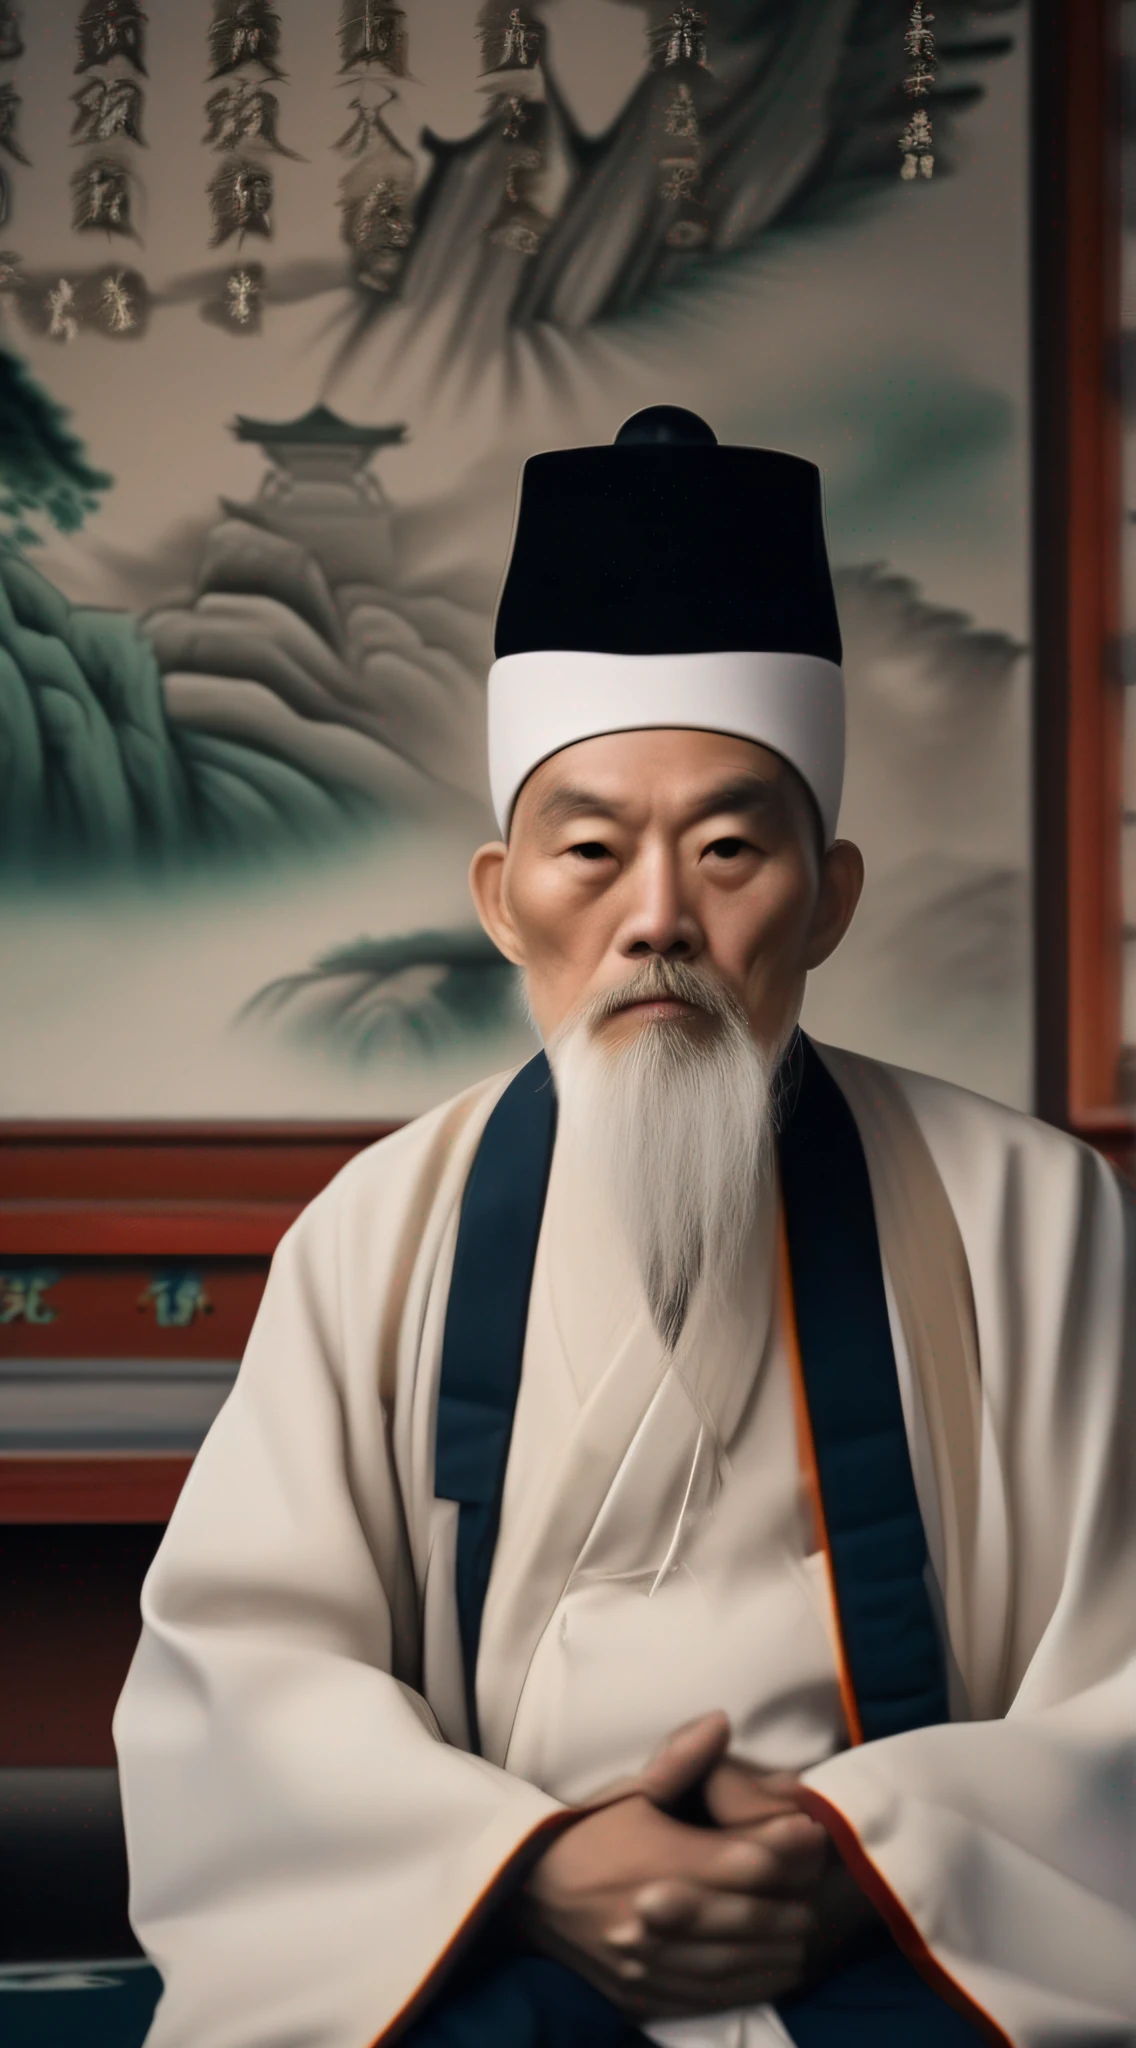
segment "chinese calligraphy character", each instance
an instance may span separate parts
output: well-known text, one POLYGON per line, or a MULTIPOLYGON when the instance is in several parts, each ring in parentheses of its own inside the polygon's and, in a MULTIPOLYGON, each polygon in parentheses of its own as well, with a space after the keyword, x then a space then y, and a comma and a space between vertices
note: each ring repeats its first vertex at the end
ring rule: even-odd
POLYGON ((78 323, 74 315, 76 300, 76 290, 74 284, 65 277, 60 277, 57 283, 46 294, 45 305, 49 316, 48 337, 62 343, 70 343, 78 336, 78 323))
POLYGON ((124 271, 108 272, 100 281, 98 307, 99 322, 109 334, 119 336, 135 332, 139 325, 141 309, 136 279, 124 271))
POLYGON ((516 93, 490 91, 487 100, 486 113, 488 120, 501 121, 500 136, 514 146, 509 153, 508 163, 535 171, 543 166, 548 110, 546 102, 516 93))
POLYGON ((106 80, 91 80, 72 98, 78 110, 71 132, 77 143, 86 144, 121 138, 141 144, 142 89, 135 81, 124 78, 106 80))
POLYGON ((935 18, 933 14, 925 11, 921 0, 917 0, 911 11, 911 24, 905 35, 905 50, 910 56, 933 58, 935 46, 933 30, 928 26, 935 18))
POLYGON ((915 65, 912 72, 904 80, 904 89, 911 97, 927 96, 935 80, 935 69, 920 60, 915 65))
POLYGON ((15 131, 22 100, 14 85, 10 83, 0 84, 0 147, 18 162, 26 166, 31 162, 20 147, 15 131))
POLYGON ((478 34, 481 47, 483 74, 505 71, 531 70, 540 62, 543 40, 543 25, 523 7, 502 5, 499 0, 488 0, 478 16, 478 34))
MULTIPOLYGON (((381 108, 367 105, 357 96, 347 104, 356 117, 333 147, 347 155, 359 157, 378 147, 391 150, 409 160, 409 153, 405 151, 383 118, 381 108)), ((390 103, 389 98, 382 106, 390 103)))
POLYGON ((540 42, 539 26, 526 22, 519 7, 510 11, 503 44, 500 69, 528 68, 535 62, 540 42))
POLYGON ((154 1304, 156 1325, 166 1328, 186 1328, 200 1315, 212 1313, 212 1306, 200 1277, 187 1271, 158 1274, 139 1298, 138 1306, 141 1311, 154 1304))
POLYGON ((341 71, 346 72, 376 63, 391 76, 406 76, 408 56, 408 43, 405 12, 401 7, 379 4, 379 0, 344 0, 340 26, 341 71))
POLYGON ((694 191, 698 180, 698 164, 693 158, 670 158, 662 160, 661 167, 664 174, 660 187, 661 195, 665 200, 676 201, 689 197, 694 191))
POLYGON ((278 67, 281 50, 281 27, 279 13, 267 0, 216 0, 210 32, 210 45, 213 67, 210 76, 215 79, 250 62, 257 62, 275 79, 285 76, 278 67))
POLYGON ((224 313, 232 325, 248 330, 259 326, 263 288, 263 276, 259 267, 247 266, 230 271, 225 280, 224 313))
POLYGON ((902 180, 913 181, 918 174, 928 179, 933 176, 934 166, 934 155, 929 151, 914 152, 910 151, 905 154, 900 173, 902 180))
POLYGON ((73 205, 73 228, 78 232, 103 230, 109 234, 129 235, 133 234, 129 178, 125 169, 113 160, 100 160, 82 167, 72 179, 73 205))
POLYGON ((267 238, 272 235, 273 176, 267 168, 248 160, 238 159, 221 166, 208 187, 214 224, 211 246, 217 246, 236 234, 241 241, 247 233, 267 238))
POLYGON ((145 76, 144 49, 144 31, 147 18, 136 0, 86 0, 77 28, 80 57, 75 69, 79 72, 108 63, 119 56, 130 63, 145 76))
POLYGON ((0 1325, 9 1325, 20 1321, 34 1325, 48 1324, 57 1319, 57 1311, 44 1302, 43 1296, 56 1282, 58 1275, 45 1271, 0 1271, 0 1325))
POLYGON ((691 89, 686 83, 680 83, 669 100, 665 117, 666 132, 680 140, 697 140, 699 132, 698 117, 691 89))
POLYGON ((531 180, 529 167, 522 162, 510 161, 507 167, 504 194, 496 215, 485 231, 488 240, 526 258, 538 252, 552 225, 551 219, 536 206, 528 195, 531 180))
POLYGON ((0 62, 14 62, 26 53, 23 39, 21 13, 14 0, 0 0, 0 62))
POLYGON ((707 68, 706 35, 708 24, 707 16, 692 6, 684 4, 675 9, 651 35, 656 63, 667 68, 683 63, 707 68))
POLYGON ((210 125, 202 141, 218 150, 230 149, 247 140, 258 140, 277 153, 292 156, 296 153, 284 148, 278 137, 279 102, 276 96, 263 85, 242 82, 218 89, 205 104, 210 125))
POLYGON ((410 231, 402 215, 404 188, 392 178, 381 178, 363 195, 344 204, 344 237, 352 248, 361 253, 370 253, 383 248, 406 248, 410 239, 410 231))

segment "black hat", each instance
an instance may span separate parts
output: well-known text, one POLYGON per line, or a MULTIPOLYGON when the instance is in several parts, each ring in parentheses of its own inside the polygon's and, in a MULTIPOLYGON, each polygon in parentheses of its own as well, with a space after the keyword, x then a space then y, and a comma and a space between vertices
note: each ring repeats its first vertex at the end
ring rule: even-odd
POLYGON ((834 833, 843 761, 842 642, 825 542, 820 472, 811 462, 778 451, 718 444, 708 424, 682 408, 659 406, 635 414, 610 444, 533 455, 524 466, 512 551, 497 612, 491 680, 491 767, 499 817, 504 825, 521 781, 549 752, 600 732, 674 724, 740 733, 787 755, 814 791, 830 837, 834 833), (577 714, 568 668, 537 659, 552 655, 627 657, 599 674, 593 661, 571 671, 585 683, 577 714), (643 661, 667 657, 655 696, 643 661), (718 657, 717 662, 682 663, 687 683, 677 691, 676 657, 718 657), (807 736, 810 723, 821 742, 817 759, 807 736), (720 659, 747 656, 745 669, 720 659), (540 697, 547 696, 549 717, 539 716, 540 697))

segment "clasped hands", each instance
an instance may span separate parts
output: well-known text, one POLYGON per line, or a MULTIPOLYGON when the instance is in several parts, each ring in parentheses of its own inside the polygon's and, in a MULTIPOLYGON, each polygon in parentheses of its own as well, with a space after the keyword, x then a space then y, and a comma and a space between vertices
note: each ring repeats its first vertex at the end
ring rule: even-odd
POLYGON ((839 1861, 825 1830, 796 1804, 797 1781, 788 1774, 762 1774, 728 1755, 730 1725, 724 1713, 711 1713, 675 1732, 636 1778, 619 1783, 554 1840, 532 1867, 515 1904, 520 1929, 532 1947, 572 1967, 632 2018, 676 2018, 770 2002, 823 1974, 876 1916, 839 1861), (699 1787, 713 1827, 689 1825, 665 1809, 699 1787))

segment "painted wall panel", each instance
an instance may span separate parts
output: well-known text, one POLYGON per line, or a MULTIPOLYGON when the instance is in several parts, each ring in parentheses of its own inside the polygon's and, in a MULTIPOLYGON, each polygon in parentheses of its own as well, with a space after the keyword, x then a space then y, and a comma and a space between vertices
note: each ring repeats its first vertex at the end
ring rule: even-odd
POLYGON ((906 10, 866 0, 710 0, 706 71, 666 65, 645 34, 669 13, 609 0, 559 0, 533 15, 546 34, 539 66, 482 76, 472 0, 407 0, 408 76, 344 59, 334 9, 281 0, 280 79, 253 62, 209 80, 210 0, 150 5, 143 77, 123 55, 76 74, 78 0, 38 0, 24 14, 24 54, 0 67, 19 98, 2 273, 4 551, 0 556, 0 1116, 73 1118, 403 1116, 524 1053, 529 1039, 510 978, 475 931, 464 880, 469 852, 490 833, 482 726, 492 618, 521 462, 534 449, 610 438, 628 412, 664 400, 703 410, 720 437, 789 448, 822 464, 847 659, 851 745, 844 829, 865 846, 869 886, 851 938, 811 989, 806 1021, 823 1035, 1025 1104, 1029 1098, 1027 9, 938 4, 934 176, 902 180, 906 10), (270 232, 216 242, 209 186, 243 162, 271 175, 270 232), (132 236, 72 225, 108 188, 90 176, 104 160, 124 170, 132 236), (102 93, 118 79, 138 87, 136 143, 102 93), (677 90, 687 79, 700 133, 692 180, 677 90), (352 252, 342 232, 363 206, 365 249, 352 252))

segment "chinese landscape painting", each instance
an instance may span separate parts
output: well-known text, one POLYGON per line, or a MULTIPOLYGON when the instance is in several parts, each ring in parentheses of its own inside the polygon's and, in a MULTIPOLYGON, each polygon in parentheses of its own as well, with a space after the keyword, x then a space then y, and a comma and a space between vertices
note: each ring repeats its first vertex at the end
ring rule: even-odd
POLYGON ((786 448, 822 465, 849 689, 850 758, 842 829, 865 847, 869 883, 853 935, 811 989, 805 1021, 819 1036, 1029 1103, 1027 89, 1026 10, 939 0, 924 41, 878 0, 707 0, 704 8, 567 0, 513 9, 463 0, 225 8, 200 0, 118 11, 98 48, 78 36, 79 0, 34 0, 0 63, 0 938, 0 1116, 9 1119, 366 1119, 409 1116, 532 1046, 513 974, 476 927, 464 877, 473 848, 493 836, 484 753, 485 678, 521 463, 539 449, 607 440, 639 406, 671 402, 703 413, 720 439, 786 448))

